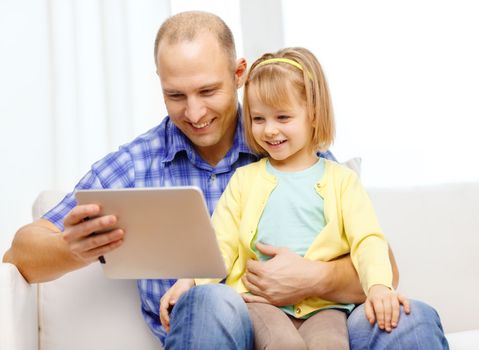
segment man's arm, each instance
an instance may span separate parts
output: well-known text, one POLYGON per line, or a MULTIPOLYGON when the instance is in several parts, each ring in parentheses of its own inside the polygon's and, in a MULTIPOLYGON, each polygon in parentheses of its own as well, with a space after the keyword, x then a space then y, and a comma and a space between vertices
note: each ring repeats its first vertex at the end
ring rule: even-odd
POLYGON ((30 283, 44 282, 55 279, 70 271, 80 268, 88 264, 75 259, 68 246, 64 240, 58 228, 47 220, 40 219, 19 229, 15 236, 10 249, 6 251, 2 261, 14 264, 25 279, 30 283))
MULTIPOLYGON (((322 283, 320 282, 316 284, 316 289, 312 296, 318 296, 324 299, 344 303, 353 303, 357 304, 365 302, 366 297, 360 283, 358 275, 351 261, 350 254, 334 261, 323 263, 323 272, 327 279, 322 283)), ((393 280, 392 284, 395 289, 397 288, 399 280, 399 273, 393 253, 389 246, 389 254, 393 275, 393 280)))
MULTIPOLYGON (((259 244, 258 248, 264 254, 274 256, 269 261, 261 262, 250 260, 247 264, 247 272, 243 280, 246 286, 254 295, 244 295, 246 301, 268 302, 278 306, 294 304, 309 297, 316 297, 340 303, 353 303, 358 304, 364 302, 366 297, 361 287, 360 282, 349 255, 340 258, 330 262, 310 261, 284 248, 276 248, 259 244)), ((393 287, 397 287, 399 276, 397 266, 391 248, 389 254, 393 272, 393 287)))
POLYGON ((96 218, 92 220, 84 221, 88 217, 93 217, 99 214, 100 208, 96 205, 84 205, 75 207, 64 219, 65 229, 63 233, 53 224, 48 220, 40 219, 19 229, 15 235, 11 248, 4 254, 3 261, 14 264, 29 283, 35 283, 49 281, 57 278, 66 273, 85 266, 94 261, 100 256, 116 248, 122 243, 123 231, 119 229, 91 237, 92 232, 101 231, 110 228, 116 223, 116 217, 110 215, 96 218))

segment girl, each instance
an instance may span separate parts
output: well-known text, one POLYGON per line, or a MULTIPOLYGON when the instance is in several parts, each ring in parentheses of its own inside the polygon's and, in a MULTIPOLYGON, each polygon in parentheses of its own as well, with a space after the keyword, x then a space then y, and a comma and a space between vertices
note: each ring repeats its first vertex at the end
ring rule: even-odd
MULTIPOLYGON (((253 150, 266 157, 257 162, 238 169, 232 177, 213 214, 213 222, 228 273, 225 283, 241 293, 249 293, 242 279, 249 259, 268 260, 256 247, 256 242, 287 248, 306 259, 327 261, 349 254, 358 273, 364 291, 367 296, 366 316, 372 324, 376 319, 384 329, 397 326, 400 304, 408 303, 392 289, 392 272, 388 254, 388 245, 378 223, 368 195, 354 172, 336 163, 317 157, 318 150, 327 150, 334 138, 334 121, 327 83, 318 60, 305 48, 286 48, 274 54, 266 54, 253 63, 245 83, 243 115, 247 142, 253 150)), ((308 297, 297 304, 279 308, 265 303, 247 303, 255 332, 256 348, 313 349, 349 349, 346 316, 355 305, 344 305, 314 297, 308 297)), ((208 282, 204 280, 180 280, 161 300, 160 313, 163 325, 168 326, 168 306, 193 285, 208 282)))

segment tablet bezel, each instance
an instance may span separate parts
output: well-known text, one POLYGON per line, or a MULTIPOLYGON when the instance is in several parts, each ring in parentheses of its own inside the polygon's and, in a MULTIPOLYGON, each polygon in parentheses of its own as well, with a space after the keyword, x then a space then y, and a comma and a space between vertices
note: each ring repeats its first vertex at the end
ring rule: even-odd
POLYGON ((115 214, 119 220, 115 228, 125 229, 124 243, 115 250, 104 255, 103 271, 108 278, 123 279, 208 278, 224 278, 226 274, 225 266, 202 192, 199 188, 191 186, 179 187, 103 189, 76 190, 75 197, 78 204, 98 204, 101 208, 101 215, 115 214))

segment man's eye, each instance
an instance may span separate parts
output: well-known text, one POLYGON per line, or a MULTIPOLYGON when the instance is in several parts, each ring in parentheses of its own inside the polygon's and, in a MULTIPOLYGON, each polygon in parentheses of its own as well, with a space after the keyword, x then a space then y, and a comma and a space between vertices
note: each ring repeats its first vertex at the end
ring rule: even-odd
POLYGON ((208 90, 203 90, 201 91, 201 95, 206 96, 210 96, 214 94, 215 92, 215 90, 213 89, 206 89, 208 90))
POLYGON ((174 100, 178 100, 182 99, 184 95, 180 94, 166 94, 166 96, 170 99, 174 100))

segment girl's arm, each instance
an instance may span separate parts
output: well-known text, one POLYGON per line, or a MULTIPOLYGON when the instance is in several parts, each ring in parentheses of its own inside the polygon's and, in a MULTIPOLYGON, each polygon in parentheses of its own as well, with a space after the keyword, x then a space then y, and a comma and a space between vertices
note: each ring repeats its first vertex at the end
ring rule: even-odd
MULTIPOLYGON (((350 254, 330 262, 319 262, 322 266, 322 270, 325 277, 325 281, 317 281, 315 296, 319 296, 323 299, 344 303, 362 303, 367 299, 361 286, 358 275, 351 261, 350 254)), ((393 287, 397 288, 399 280, 399 273, 394 255, 390 247, 388 248, 389 256, 393 273, 393 287)))
POLYGON ((179 300, 180 296, 186 292, 195 285, 194 279, 178 279, 175 283, 162 297, 160 301, 160 306, 159 310, 160 314, 160 321, 163 326, 168 333, 170 329, 170 323, 169 314, 171 309, 176 303, 179 300))
POLYGON ((359 278, 364 292, 367 294, 371 287, 378 284, 383 285, 389 288, 393 288, 393 271, 388 252, 388 244, 380 226, 374 209, 371 201, 365 189, 360 182, 358 176, 351 171, 348 177, 341 181, 340 205, 341 209, 339 217, 342 221, 343 225, 343 229, 350 246, 350 254, 352 263, 358 272, 359 278))

